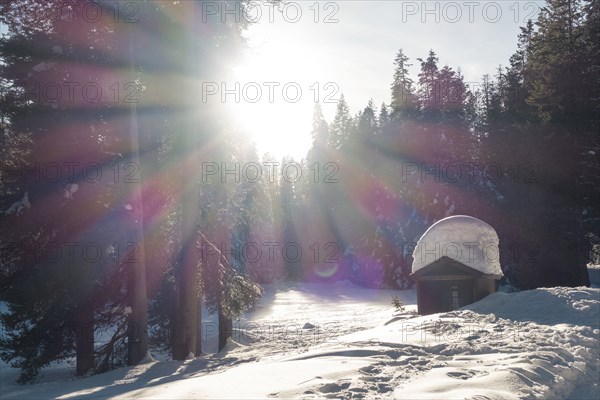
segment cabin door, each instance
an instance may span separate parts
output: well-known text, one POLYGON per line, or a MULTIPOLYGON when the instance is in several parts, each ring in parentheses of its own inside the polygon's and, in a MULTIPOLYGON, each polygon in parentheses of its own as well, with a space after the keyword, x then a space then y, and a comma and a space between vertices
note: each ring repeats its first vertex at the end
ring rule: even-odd
POLYGON ((449 311, 457 309, 474 302, 474 280, 459 280, 455 281, 446 281, 447 286, 445 287, 442 306, 444 311, 449 311))

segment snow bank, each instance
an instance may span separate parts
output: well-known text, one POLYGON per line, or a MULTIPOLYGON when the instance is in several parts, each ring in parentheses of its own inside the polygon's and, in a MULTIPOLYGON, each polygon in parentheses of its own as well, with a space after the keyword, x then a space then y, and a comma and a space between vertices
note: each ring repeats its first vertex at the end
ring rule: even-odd
POLYGON ((515 321, 524 321, 550 325, 560 324, 581 325, 588 326, 594 329, 600 329, 600 301, 597 291, 593 292, 590 288, 584 287, 575 288, 565 287, 555 287, 551 288, 542 288, 512 293, 496 292, 475 303, 469 305, 463 308, 482 314, 492 314, 499 318, 509 319, 515 321))
POLYGON ((463 215, 459 215, 442 219, 431 226, 420 238, 413 253, 412 272, 417 271, 427 265, 445 256, 484 273, 502 276, 499 260, 499 251, 498 247, 499 241, 496 231, 485 222, 473 217, 463 215))
POLYGON ((427 331, 428 349, 433 349, 445 361, 438 367, 434 367, 418 378, 397 386, 395 393, 397 398, 425 399, 484 398, 510 399, 567 398, 600 399, 599 375, 600 371, 599 353, 600 297, 599 289, 555 287, 512 293, 495 293, 461 310, 439 315, 439 321, 420 328, 427 331), (576 397, 582 392, 586 397, 576 397))

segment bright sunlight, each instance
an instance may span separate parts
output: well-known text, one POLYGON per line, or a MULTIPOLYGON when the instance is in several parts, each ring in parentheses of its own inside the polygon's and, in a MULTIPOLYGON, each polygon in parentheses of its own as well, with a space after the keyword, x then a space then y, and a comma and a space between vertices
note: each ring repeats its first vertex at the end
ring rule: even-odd
POLYGON ((245 35, 248 41, 244 56, 237 66, 232 67, 234 75, 232 81, 217 89, 234 116, 234 123, 239 131, 248 135, 255 143, 260 156, 268 152, 278 159, 289 155, 298 160, 305 156, 312 143, 310 133, 313 108, 316 100, 323 103, 324 108, 333 111, 340 92, 338 85, 327 81, 327 69, 318 63, 309 43, 305 43, 299 38, 293 47, 286 43, 293 34, 288 25, 266 24, 259 23, 250 27, 245 35))
POLYGON ((248 57, 234 70, 234 81, 219 89, 229 99, 235 97, 230 91, 236 91, 236 101, 226 100, 227 106, 231 107, 237 129, 250 136, 255 143, 259 154, 269 153, 279 159, 285 156, 300 158, 304 156, 311 145, 310 130, 310 123, 312 104, 308 87, 298 78, 307 76, 309 65, 299 64, 291 57, 281 57, 281 49, 278 53, 270 46, 266 45, 259 49, 251 49, 247 51, 255 53, 252 58, 248 57))

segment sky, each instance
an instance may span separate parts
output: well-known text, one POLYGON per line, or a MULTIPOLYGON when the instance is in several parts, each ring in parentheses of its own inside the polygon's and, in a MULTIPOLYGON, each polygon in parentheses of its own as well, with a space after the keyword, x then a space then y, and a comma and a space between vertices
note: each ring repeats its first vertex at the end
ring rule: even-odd
MULTIPOLYGON (((225 103, 233 108, 239 129, 254 138, 260 155, 267 151, 279 158, 287 154, 300 160, 311 146, 310 130, 315 99, 320 101, 327 121, 332 122, 335 112, 336 102, 342 92, 354 116, 372 98, 378 110, 382 102, 390 103, 390 88, 394 69, 393 60, 401 47, 413 65, 410 69, 413 79, 417 79, 419 63, 416 58, 425 58, 431 48, 438 54, 440 67, 447 64, 455 69, 460 68, 470 86, 475 88, 484 73, 493 75, 500 64, 506 66, 516 47, 519 28, 530 18, 535 19, 544 1, 345 1, 310 1, 286 2, 278 7, 259 1, 240 16, 252 22, 245 33, 247 44, 243 57, 234 67, 234 78, 219 89, 225 103)), ((224 16, 229 19, 239 17, 239 13, 224 16)))
MULTIPOLYGON (((236 129, 253 139, 260 155, 269 152, 278 159, 288 154, 298 160, 305 156, 311 145, 310 135, 314 105, 317 100, 321 103, 326 120, 331 123, 335 114, 337 100, 343 93, 353 115, 365 107, 371 98, 378 112, 382 102, 390 103, 390 90, 394 69, 393 61, 400 48, 410 58, 412 79, 416 80, 419 68, 418 58, 425 58, 431 48, 438 54, 440 67, 447 64, 455 69, 460 68, 470 89, 476 89, 484 74, 494 75, 499 65, 506 66, 516 47, 519 30, 529 19, 535 19, 544 1, 511 0, 489 1, 372 1, 358 0, 326 1, 282 1, 277 5, 258 0, 247 11, 219 9, 221 1, 207 2, 207 12, 225 12, 222 18, 229 22, 246 20, 251 23, 244 33, 246 43, 242 58, 234 62, 232 80, 203 86, 202 97, 216 96, 230 108, 236 129)), ((0 27, 0 33, 4 33, 6 27, 0 27)))

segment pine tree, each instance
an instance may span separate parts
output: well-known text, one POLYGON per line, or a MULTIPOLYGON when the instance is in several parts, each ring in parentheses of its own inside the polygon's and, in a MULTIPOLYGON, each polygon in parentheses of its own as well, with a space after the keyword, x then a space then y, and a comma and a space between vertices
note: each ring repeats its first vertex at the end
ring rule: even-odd
MULTIPOLYGON (((94 29, 82 22, 42 19, 32 23, 30 12, 37 7, 47 7, 45 2, 28 1, 26 7, 11 7, 3 3, 9 35, 2 39, 3 76, 17 88, 29 93, 28 101, 13 104, 9 123, 11 132, 21 132, 30 138, 23 161, 25 170, 33 168, 34 175, 17 174, 8 192, 13 199, 22 195, 22 207, 14 213, 9 210, 2 217, 2 257, 8 267, 2 271, 2 296, 12 311, 2 316, 4 325, 10 333, 1 344, 4 360, 14 360, 21 371, 21 383, 33 379, 42 367, 55 360, 69 356, 75 349, 77 374, 81 375, 95 370, 94 327, 122 326, 123 316, 104 311, 107 306, 122 310, 124 305, 117 293, 123 290, 123 273, 118 262, 113 262, 108 255, 114 247, 123 248, 128 239, 126 225, 119 226, 117 219, 100 220, 99 216, 119 214, 122 205, 116 199, 123 188, 107 182, 108 165, 117 160, 106 157, 116 148, 126 148, 114 132, 119 128, 111 124, 111 116, 118 113, 102 100, 93 106, 85 104, 81 94, 52 99, 45 96, 40 87, 69 79, 76 82, 88 82, 90 78, 83 69, 75 66, 102 62, 109 68, 115 63, 115 58, 96 50, 95 46, 109 45, 120 48, 112 27, 99 24, 94 29), (46 179, 35 171, 50 164, 59 165, 96 163, 106 178, 90 182, 81 170, 52 179, 46 179), (100 250, 101 258, 94 263, 81 252, 81 246, 91 244, 100 250), (76 32, 85 32, 89 50, 77 45, 81 38, 72 34, 76 32), (42 256, 51 248, 60 250, 61 257, 50 259, 42 256), (125 233, 121 235, 109 234, 116 231, 125 233)), ((108 356, 111 348, 103 346, 100 355, 108 356)), ((67 6, 63 1, 49 6, 67 6)), ((3 195, 3 203, 11 200, 3 195)))
POLYGON ((353 119, 350 114, 349 108, 346 102, 343 93, 338 102, 335 117, 330 127, 329 146, 333 149, 340 149, 345 143, 351 133, 353 126, 353 119))
POLYGON ((368 104, 364 109, 361 115, 357 125, 358 136, 364 141, 368 140, 374 135, 375 135, 378 129, 378 123, 375 114, 376 111, 372 100, 369 100, 368 104))
POLYGON ((531 88, 530 86, 531 76, 525 68, 527 62, 531 51, 531 41, 534 31, 534 24, 530 19, 525 27, 521 27, 521 31, 518 37, 517 51, 510 57, 510 67, 507 67, 505 77, 500 72, 497 74, 500 86, 499 88, 505 114, 507 119, 511 119, 521 123, 533 118, 530 108, 525 101, 531 88))
MULTIPOLYGON (((241 34, 246 25, 245 20, 240 23, 223 23, 220 15, 200 15, 202 7, 192 2, 181 2, 174 5, 179 17, 186 22, 180 31, 179 44, 180 59, 173 57, 184 66, 184 75, 187 80, 181 80, 181 92, 183 101, 181 107, 185 112, 180 122, 181 126, 176 139, 175 159, 181 164, 180 187, 182 209, 181 226, 182 245, 179 254, 179 264, 175 276, 177 299, 177 311, 173 328, 173 358, 184 359, 192 355, 197 356, 201 354, 200 317, 200 303, 204 297, 200 291, 204 288, 201 275, 202 261, 199 257, 196 244, 198 236, 204 228, 201 224, 201 188, 198 184, 202 163, 214 160, 214 154, 223 151, 225 127, 223 123, 225 112, 221 104, 213 98, 202 104, 200 111, 197 106, 198 98, 195 85, 188 84, 199 80, 212 81, 224 81, 229 71, 226 61, 237 54, 243 41, 241 34), (207 19, 200 25, 196 24, 199 18, 207 19), (203 41, 198 41, 197 37, 203 37, 203 41)), ((243 5, 240 1, 224 2, 221 13, 235 6, 243 5)), ((235 284, 236 280, 226 281, 235 284)), ((230 290, 241 289, 237 287, 230 290)))
POLYGON ((498 78, 497 76, 498 82, 494 81, 489 74, 485 74, 482 79, 480 105, 480 123, 484 132, 489 132, 491 126, 500 121, 502 110, 502 106, 500 94, 502 89, 502 83, 504 78, 502 74, 502 69, 499 67, 498 78))
MULTIPOLYGON (((196 244, 199 210, 199 161, 210 160, 206 144, 221 136, 218 107, 207 105, 198 110, 194 86, 184 79, 171 83, 176 89, 165 94, 154 76, 186 76, 192 80, 216 78, 225 69, 223 63, 239 49, 240 32, 245 24, 222 24, 218 17, 200 43, 193 39, 197 33, 190 26, 179 27, 184 15, 195 22, 190 4, 146 2, 136 4, 145 17, 132 27, 135 32, 148 32, 147 26, 168 28, 169 36, 137 35, 133 53, 126 36, 108 19, 106 24, 30 18, 29 13, 50 7, 81 7, 84 3, 23 0, 2 5, 1 19, 9 28, 9 35, 0 43, 2 80, 14 84, 15 91, 2 96, 2 103, 12 100, 13 109, 3 108, 0 114, 2 133, 10 131, 10 147, 23 153, 9 162, 18 172, 41 163, 75 161, 82 165, 91 162, 100 166, 102 179, 90 184, 80 171, 55 181, 33 181, 30 176, 0 176, 2 215, 2 228, 0 241, 2 260, 1 298, 9 304, 11 312, 3 315, 3 325, 10 333, 1 344, 3 359, 16 361, 22 372, 22 381, 33 378, 40 368, 57 359, 76 355, 78 375, 140 361, 145 355, 145 292, 154 293, 165 273, 164 291, 152 301, 162 311, 152 316, 153 323, 167 325, 175 359, 200 353, 199 318, 200 282, 196 244), (122 71, 131 53, 135 84, 143 83, 136 114, 130 111, 129 105, 103 101, 91 107, 78 94, 72 102, 67 95, 58 101, 19 101, 19 90, 35 94, 35 86, 65 81, 66 77, 81 84, 90 80, 88 67, 122 71), (95 265, 80 256, 68 261, 37 260, 22 247, 40 252, 73 242, 100 244, 104 259, 95 265), (143 288, 144 279, 127 271, 139 271, 134 263, 156 267, 147 288, 143 288), (94 349, 94 330, 109 328, 113 337, 98 349, 94 349), (123 165, 134 165, 138 186, 123 180, 123 165), (141 192, 152 195, 149 202, 141 201, 139 188, 142 184, 152 189, 141 192), (145 256, 139 249, 150 240, 152 245, 145 256), (138 137, 137 144, 122 133, 129 131, 138 137), (161 255, 167 266, 158 265, 161 255), (127 344, 130 348, 129 359, 125 356, 127 344), (152 219, 140 218, 149 212, 152 219), (194 68, 194 57, 201 61, 194 68)), ((255 288, 234 283, 235 290, 247 288, 240 296, 255 296, 255 288)))
MULTIPOLYGON (((543 253, 547 255, 550 272, 547 277, 570 285, 586 283, 588 279, 585 273, 585 255, 589 250, 589 244, 585 238, 585 230, 581 215, 581 209, 585 196, 581 178, 572 179, 581 172, 580 162, 581 156, 585 152, 582 146, 589 139, 593 111, 592 90, 586 83, 591 66, 583 29, 585 16, 578 0, 550 0, 539 15, 536 25, 538 29, 532 36, 529 56, 526 61, 525 70, 531 77, 527 103, 534 107, 538 118, 546 125, 547 137, 551 134, 556 145, 537 155, 544 157, 541 161, 550 172, 535 188, 536 201, 541 202, 545 198, 544 207, 540 203, 538 212, 546 216, 553 210, 561 210, 555 217, 569 234, 549 238, 555 245, 543 253), (560 168, 546 160, 561 158, 560 168), (571 268, 558 267, 561 259, 563 264, 572 264, 571 268)), ((544 244, 548 242, 547 236, 553 236, 547 231, 542 234, 544 244)))
POLYGON ((385 133, 386 130, 390 121, 390 117, 387 106, 384 101, 381 106, 380 111, 378 118, 378 124, 380 133, 385 133))
POLYGON ((313 141, 311 149, 309 150, 307 158, 311 163, 318 162, 323 163, 326 157, 328 144, 330 143, 330 134, 328 125, 323 115, 320 103, 316 103, 314 108, 312 124, 311 137, 313 141))
POLYGON ((419 75, 419 89, 418 91, 421 114, 425 119, 436 120, 440 117, 439 109, 440 103, 441 88, 438 79, 438 58, 433 50, 430 50, 426 61, 420 58, 416 59, 421 63, 421 69, 419 75))
POLYGON ((413 87, 413 81, 409 75, 408 69, 411 65, 408 58, 404 53, 402 49, 400 49, 394 61, 395 69, 393 78, 393 82, 391 86, 391 118, 400 119, 414 117, 418 107, 417 100, 413 87))

